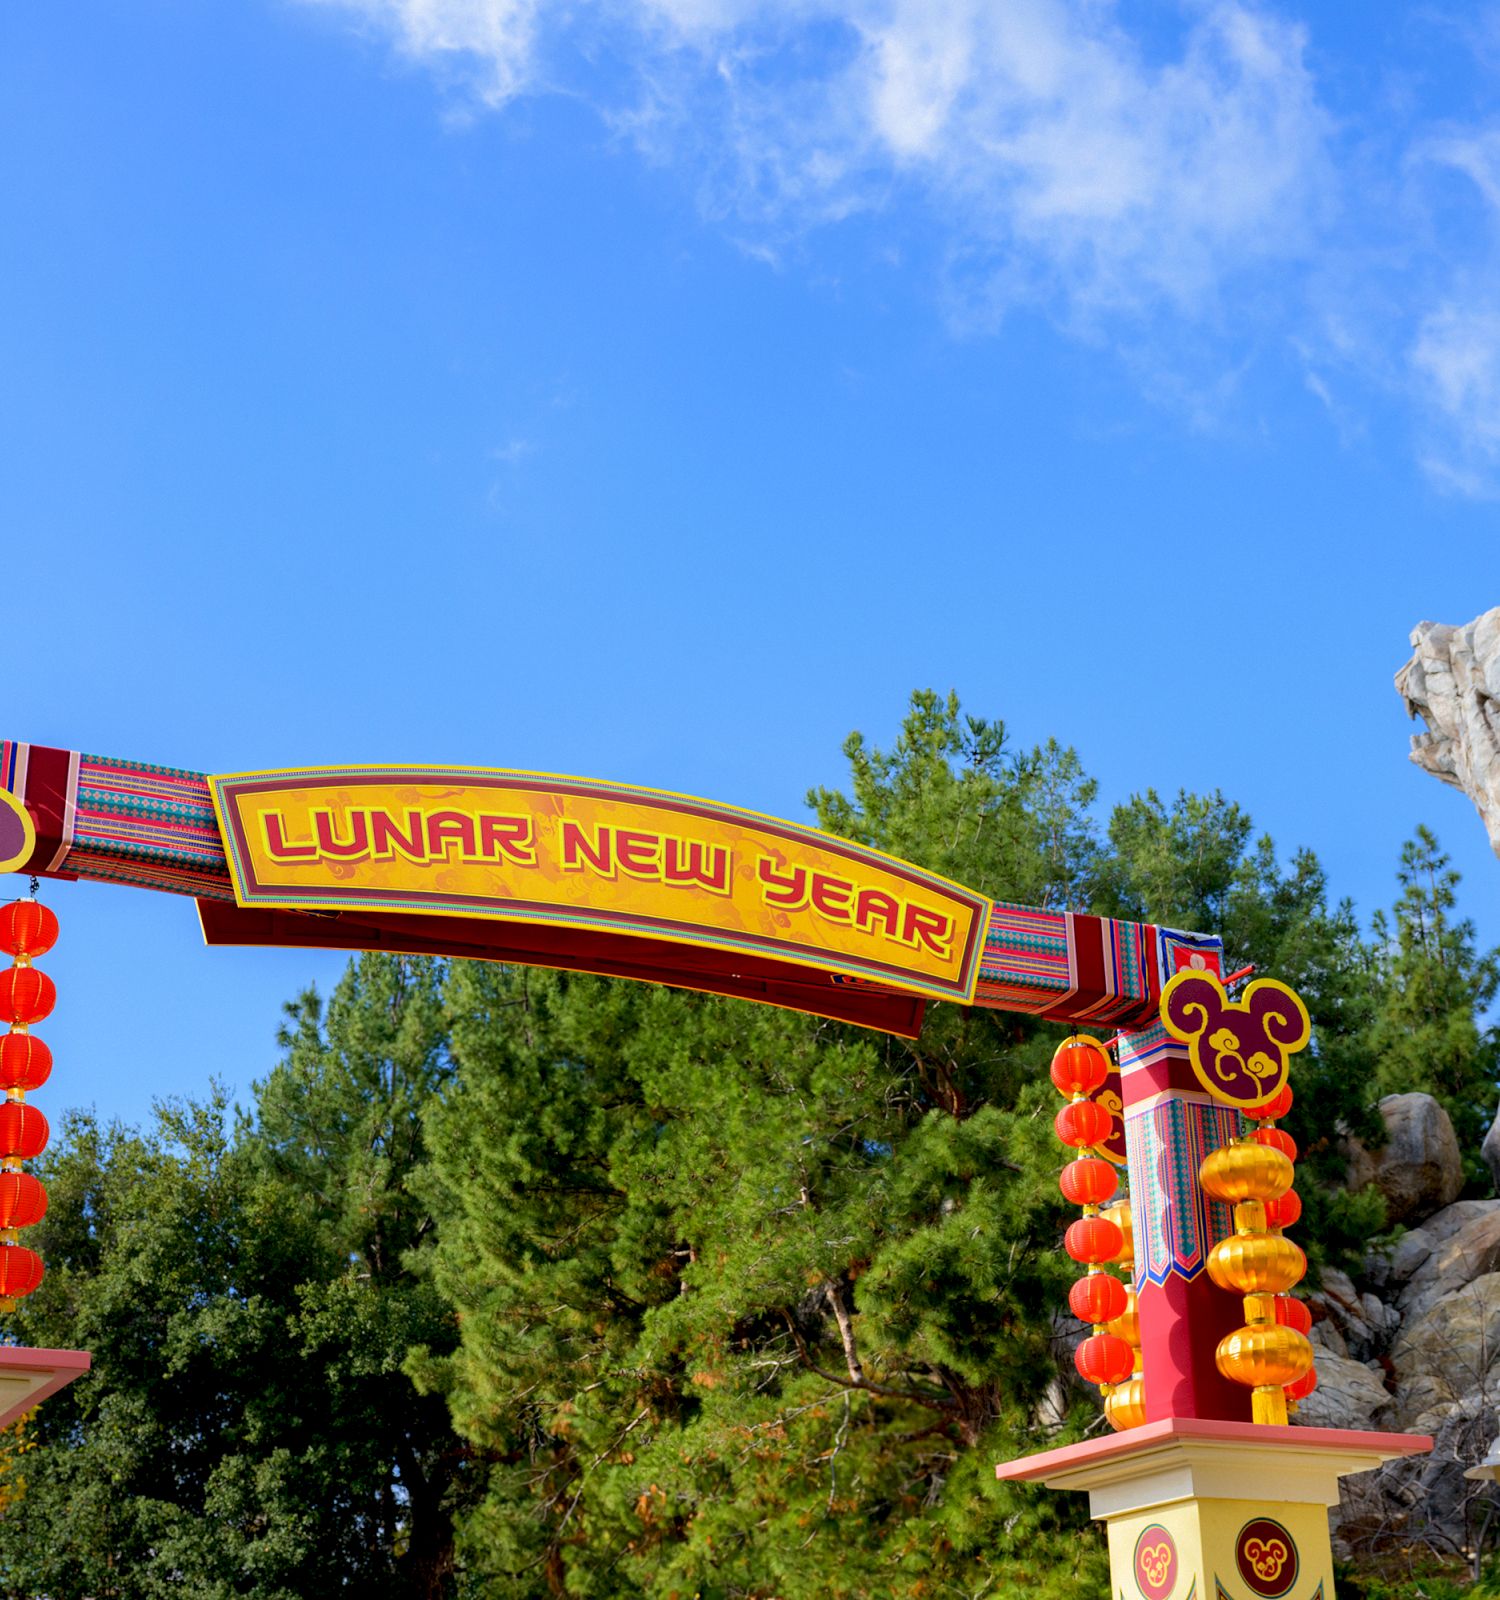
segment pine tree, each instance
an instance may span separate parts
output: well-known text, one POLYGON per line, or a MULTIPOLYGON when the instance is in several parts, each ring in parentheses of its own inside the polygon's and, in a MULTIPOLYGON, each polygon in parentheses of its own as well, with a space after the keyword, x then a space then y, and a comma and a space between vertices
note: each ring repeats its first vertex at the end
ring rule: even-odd
POLYGON ((1382 1094, 1422 1090, 1441 1100, 1452 1118, 1471 1182, 1489 1192, 1479 1149, 1495 1107, 1497 1080, 1500 1076, 1500 1026, 1485 1023, 1486 1012, 1500 990, 1500 951, 1481 953, 1476 949, 1473 923, 1456 916, 1459 875, 1429 829, 1421 826, 1403 848, 1398 878, 1402 891, 1389 919, 1379 917, 1376 930, 1381 956, 1378 978, 1378 1009, 1373 1038, 1377 1062, 1376 1085, 1382 1094))
MULTIPOLYGON (((576 977, 456 966, 448 986, 459 1082, 430 1118, 432 1204, 438 1216, 437 1281, 462 1314, 461 1350, 414 1370, 449 1397, 460 1430, 496 1461, 484 1506, 468 1521, 464 1556, 482 1594, 820 1596, 1099 1592, 1103 1551, 1074 1501, 994 1486, 992 1463, 1028 1447, 1047 1399, 1075 1433, 1097 1415, 1076 1386, 1059 1383, 1056 1314, 1071 1276, 1056 1247, 1063 1220, 1046 1064, 1055 1032, 1010 1014, 935 1006, 921 1042, 898 1041, 776 1010, 576 977)), ((822 822, 1002 894, 1061 894, 1093 872, 1086 783, 1071 754, 1053 748, 1011 759, 998 726, 962 720, 955 702, 919 695, 890 754, 850 741, 854 794, 817 793, 822 822)))
POLYGON ((442 1351, 456 1343, 457 1325, 422 1269, 432 1227, 409 1183, 423 1156, 422 1115, 446 1079, 437 964, 366 956, 353 963, 325 1011, 310 994, 293 1006, 284 1062, 256 1092, 260 1120, 232 1120, 222 1091, 200 1105, 164 1105, 147 1133, 100 1127, 90 1115, 70 1115, 41 1166, 51 1205, 37 1233, 48 1277, 15 1318, 25 1343, 91 1349, 94 1370, 34 1413, 19 1495, 0 1518, 0 1588, 7 1594, 142 1598, 182 1592, 212 1600, 318 1600, 356 1593, 377 1600, 434 1600, 455 1591, 452 1520, 463 1506, 473 1453, 454 1433, 442 1402, 417 1393, 401 1366, 414 1343, 442 1351))

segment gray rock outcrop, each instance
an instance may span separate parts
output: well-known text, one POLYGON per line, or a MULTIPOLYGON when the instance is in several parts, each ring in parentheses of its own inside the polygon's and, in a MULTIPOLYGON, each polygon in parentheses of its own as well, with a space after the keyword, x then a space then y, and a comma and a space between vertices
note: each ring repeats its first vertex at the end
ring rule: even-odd
POLYGON ((1438 1300, 1417 1318, 1405 1320, 1390 1352, 1396 1381, 1398 1427, 1404 1431, 1432 1434, 1467 1395, 1480 1394, 1493 1405, 1500 1364, 1500 1273, 1491 1271, 1438 1300))
POLYGON ((1301 1405, 1297 1421, 1305 1425, 1427 1433, 1436 1440, 1433 1452, 1343 1480, 1340 1506, 1331 1514, 1336 1552, 1343 1556, 1425 1548, 1437 1555, 1454 1556, 1470 1546, 1488 1490, 1463 1477, 1464 1470, 1480 1460, 1497 1430, 1496 1409, 1500 1401, 1500 1199, 1449 1203, 1407 1230, 1392 1250, 1371 1255, 1362 1276, 1380 1289, 1361 1291, 1346 1273, 1325 1270, 1319 1289, 1309 1294, 1319 1386, 1301 1405))
POLYGON ((1341 1504, 1334 1516, 1334 1553, 1429 1550, 1441 1556, 1458 1556, 1470 1549, 1494 1486, 1464 1479, 1464 1469, 1480 1460, 1495 1434, 1494 1407, 1480 1396, 1471 1394, 1453 1408, 1435 1431, 1433 1452, 1391 1463, 1378 1471, 1345 1479, 1341 1485, 1341 1504))
POLYGON ((1382 1374, 1364 1363, 1319 1350, 1316 1357, 1318 1384, 1312 1395, 1301 1403, 1297 1420, 1304 1425, 1362 1430, 1384 1430, 1389 1426, 1395 1411, 1395 1398, 1385 1385, 1382 1374))
POLYGON ((1372 1182, 1386 1199, 1388 1219, 1394 1223, 1409 1223, 1451 1204, 1461 1192, 1464 1180, 1461 1151, 1448 1112, 1431 1096, 1420 1092, 1385 1096, 1378 1105, 1388 1133, 1384 1147, 1373 1153, 1354 1141, 1349 1142, 1349 1185, 1356 1190, 1372 1182))
POLYGON ((1424 1315, 1433 1305, 1487 1275, 1500 1272, 1500 1207, 1491 1202, 1463 1202, 1448 1207, 1402 1237, 1392 1262, 1393 1270, 1398 1259, 1409 1268, 1398 1290, 1394 1308, 1402 1320, 1408 1323, 1424 1315))
POLYGON ((1424 770, 1467 794, 1478 808, 1496 854, 1500 856, 1500 609, 1499 605, 1467 625, 1456 627, 1423 622, 1409 635, 1415 653, 1396 675, 1396 686, 1412 717, 1422 717, 1427 730, 1412 737, 1410 759, 1424 770))
POLYGON ((1500 1193, 1500 1109, 1497 1114, 1481 1145, 1481 1156, 1489 1172, 1496 1190, 1500 1193))

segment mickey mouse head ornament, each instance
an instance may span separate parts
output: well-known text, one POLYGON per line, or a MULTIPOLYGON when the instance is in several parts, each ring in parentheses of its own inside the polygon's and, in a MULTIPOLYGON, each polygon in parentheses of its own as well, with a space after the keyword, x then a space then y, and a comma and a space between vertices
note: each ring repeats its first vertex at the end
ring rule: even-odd
POLYGON ((0 873, 16 872, 29 860, 35 848, 35 829, 31 817, 19 800, 7 790, 0 789, 0 873))
POLYGON ((1262 979, 1250 983, 1241 1000, 1230 1000, 1217 977, 1205 971, 1185 970, 1176 974, 1163 989, 1159 1014, 1168 1033, 1189 1046, 1188 1057, 1199 1083, 1216 1100, 1249 1112, 1274 1098, 1286 1083, 1290 1056, 1303 1048, 1310 1038, 1310 1021, 1305 1005, 1293 990, 1276 980, 1262 979))

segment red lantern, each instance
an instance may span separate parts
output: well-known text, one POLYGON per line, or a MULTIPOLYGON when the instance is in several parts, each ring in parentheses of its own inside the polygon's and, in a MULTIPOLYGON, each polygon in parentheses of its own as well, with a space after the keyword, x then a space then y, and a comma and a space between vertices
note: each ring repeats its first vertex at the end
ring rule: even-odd
POLYGON ((1092 1100, 1075 1100, 1068 1103, 1057 1114, 1054 1125, 1058 1138, 1065 1144, 1075 1148, 1096 1147, 1104 1143, 1113 1131, 1114 1118, 1106 1108, 1092 1100))
POLYGON ((57 918, 50 909, 32 900, 19 900, 0 908, 0 949, 16 957, 31 959, 46 953, 55 945, 59 930, 57 918))
POLYGON ((1289 1327, 1305 1336, 1310 1335, 1312 1324, 1310 1310, 1304 1302, 1290 1295, 1282 1294, 1274 1297, 1275 1319, 1277 1323, 1289 1327))
POLYGON ((0 1244, 0 1299, 14 1300, 31 1294, 42 1281, 44 1270, 41 1257, 25 1246, 0 1244))
POLYGON ((0 1104, 0 1158, 34 1159, 46 1146, 50 1131, 47 1119, 37 1108, 28 1104, 7 1100, 0 1104))
POLYGON ((0 1173, 0 1228, 18 1228, 32 1226, 44 1217, 47 1207, 47 1196, 43 1185, 31 1173, 4 1171, 0 1173))
POLYGON ((1097 1384, 1116 1384, 1122 1382, 1131 1375, 1134 1367, 1134 1355, 1130 1345, 1119 1337, 1107 1334, 1095 1334, 1084 1340, 1075 1352, 1075 1365, 1080 1375, 1088 1381, 1097 1384))
POLYGON ((1296 1161, 1298 1152, 1295 1141, 1281 1129, 1261 1127, 1254 1130, 1252 1137, 1255 1142, 1278 1149, 1291 1160, 1296 1161))
POLYGON ((50 1048, 39 1038, 29 1033, 8 1033, 0 1036, 0 1090, 18 1089, 30 1091, 43 1086, 51 1072, 53 1060, 50 1048))
POLYGON ((1294 1102, 1292 1091, 1289 1085, 1284 1085, 1272 1099, 1248 1113, 1254 1120, 1279 1120, 1289 1113, 1294 1102))
POLYGON ((1274 1229, 1284 1229, 1295 1224, 1301 1216, 1302 1206, 1300 1199, 1294 1190, 1288 1190, 1285 1194, 1275 1199, 1264 1202, 1267 1227, 1274 1229))
POLYGON ((1310 1368, 1303 1376, 1291 1384, 1283 1387, 1287 1400, 1300 1401, 1308 1397, 1317 1386, 1317 1374, 1315 1368, 1310 1368))
POLYGON ((1059 1176, 1059 1186, 1065 1198, 1077 1205, 1094 1205, 1103 1204, 1113 1197, 1118 1185, 1118 1179, 1115 1169, 1110 1163, 1098 1158, 1079 1158, 1065 1166, 1059 1176))
POLYGON ((1075 1316, 1083 1322, 1098 1325, 1112 1322, 1125 1313, 1128 1303, 1126 1288, 1120 1280, 1107 1273, 1092 1273, 1074 1283, 1069 1292, 1069 1305, 1075 1316))
POLYGON ((1090 1095, 1104 1084, 1109 1071, 1109 1059, 1099 1042, 1080 1036, 1075 1036, 1063 1042, 1054 1054, 1050 1068, 1051 1080, 1059 1092, 1067 1096, 1090 1095))
POLYGON ((1074 1260, 1083 1264, 1098 1265, 1113 1261, 1123 1248, 1123 1235, 1117 1225, 1103 1217, 1084 1217, 1070 1225, 1066 1232, 1064 1241, 1067 1254, 1074 1260))
POLYGON ((13 966, 0 972, 0 1020, 12 1024, 29 1025, 45 1018, 52 1011, 56 997, 55 987, 50 977, 34 967, 13 966))

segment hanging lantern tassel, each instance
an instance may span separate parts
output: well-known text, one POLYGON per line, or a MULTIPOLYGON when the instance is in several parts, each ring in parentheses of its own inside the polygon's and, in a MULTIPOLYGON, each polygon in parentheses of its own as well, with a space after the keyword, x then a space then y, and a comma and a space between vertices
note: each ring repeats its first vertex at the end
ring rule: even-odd
POLYGON ((14 958, 12 966, 0 972, 0 1021, 10 1026, 0 1041, 0 1173, 0 1313, 13 1311, 18 1300, 34 1292, 45 1272, 39 1254, 20 1243, 20 1230, 41 1221, 47 1209, 47 1194, 38 1179, 23 1170, 22 1163, 42 1153, 50 1133, 45 1115, 25 1101, 26 1093, 45 1083, 53 1067, 48 1046, 29 1031, 52 1012, 56 996, 52 979, 32 965, 35 958, 46 954, 55 944, 59 931, 56 916, 32 897, 0 908, 0 949, 14 958))
POLYGON ((1207 1262, 1209 1275, 1219 1287, 1242 1294, 1246 1325, 1222 1339, 1216 1351, 1216 1365, 1227 1378, 1252 1387, 1252 1418, 1257 1423, 1285 1424, 1289 1405, 1312 1391, 1313 1348, 1305 1333, 1311 1322, 1305 1307, 1286 1293, 1305 1275, 1306 1259, 1300 1248, 1280 1233, 1281 1219, 1294 1220, 1301 1210, 1292 1188, 1296 1147, 1288 1135, 1268 1124, 1291 1107, 1290 1090, 1285 1090, 1260 1110, 1255 1120, 1262 1124, 1250 1135, 1209 1154, 1200 1167, 1200 1183, 1206 1195, 1234 1206, 1235 1233, 1214 1245, 1207 1262))
POLYGON ((1127 1426, 1109 1410, 1117 1387, 1130 1380, 1136 1362, 1130 1344, 1113 1329, 1130 1311, 1132 1297, 1120 1280, 1104 1270, 1107 1264, 1119 1260, 1126 1243, 1120 1225, 1100 1211, 1114 1196, 1118 1182, 1114 1166, 1094 1153, 1113 1131, 1113 1118, 1107 1109, 1089 1098, 1104 1084, 1110 1064, 1102 1046, 1095 1040, 1075 1035, 1057 1048, 1049 1071, 1055 1087, 1069 1099, 1054 1121, 1058 1138, 1079 1153, 1061 1172, 1059 1182, 1064 1197, 1083 1208, 1083 1216, 1068 1227, 1064 1242, 1068 1256, 1089 1269, 1069 1290, 1069 1305, 1075 1316, 1097 1329, 1075 1351, 1075 1367, 1086 1381, 1100 1385, 1112 1426, 1127 1426))

